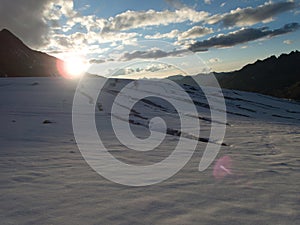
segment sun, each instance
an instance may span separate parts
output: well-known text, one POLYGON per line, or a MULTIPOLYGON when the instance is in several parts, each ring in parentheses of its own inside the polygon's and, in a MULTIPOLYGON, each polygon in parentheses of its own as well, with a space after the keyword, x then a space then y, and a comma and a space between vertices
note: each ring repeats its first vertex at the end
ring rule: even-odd
POLYGON ((88 64, 84 58, 77 56, 71 56, 73 57, 68 57, 68 58, 64 60, 64 69, 70 78, 77 78, 82 76, 86 72, 88 68, 88 64))

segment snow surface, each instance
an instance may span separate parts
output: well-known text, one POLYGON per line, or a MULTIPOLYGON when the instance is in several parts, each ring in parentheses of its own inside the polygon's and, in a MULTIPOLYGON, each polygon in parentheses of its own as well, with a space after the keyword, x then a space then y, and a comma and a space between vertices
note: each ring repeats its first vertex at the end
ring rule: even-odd
MULTIPOLYGON (((0 82, 0 121, 1 125, 0 136, 0 224, 227 224, 298 224, 300 220, 300 178, 299 174, 300 170, 300 103, 252 93, 224 90, 228 117, 226 135, 221 150, 216 159, 227 156, 232 160, 231 174, 222 179, 215 179, 213 175, 213 164, 205 171, 199 173, 198 166, 210 132, 210 112, 205 98, 200 91, 190 86, 183 86, 186 92, 190 94, 196 105, 201 126, 200 135, 201 139, 194 154, 188 164, 172 178, 156 185, 144 187, 129 187, 113 183, 102 177, 90 168, 83 158, 75 142, 72 127, 72 104, 77 82, 58 78, 2 78, 0 82)), ((149 135, 148 123, 152 121, 151 129, 162 131, 167 127, 170 131, 159 148, 155 151, 141 152, 130 151, 117 140, 110 125, 110 106, 121 88, 130 81, 119 81, 118 83, 108 84, 97 100, 89 97, 83 83, 80 90, 92 104, 96 105, 96 121, 99 134, 103 139, 105 145, 115 157, 126 162, 138 165, 146 165, 160 161, 169 155, 178 141, 175 131, 179 129, 178 116, 172 107, 159 98, 150 98, 137 104, 130 115, 132 132, 143 139, 149 135), (167 126, 160 126, 160 120, 150 120, 158 115, 164 118, 167 126)), ((182 95, 170 87, 170 96, 177 99, 182 95)), ((195 127, 188 127, 192 134, 195 127)), ((95 78, 91 78, 86 82, 93 82, 95 78)), ((220 96, 216 93, 216 102, 220 96)))

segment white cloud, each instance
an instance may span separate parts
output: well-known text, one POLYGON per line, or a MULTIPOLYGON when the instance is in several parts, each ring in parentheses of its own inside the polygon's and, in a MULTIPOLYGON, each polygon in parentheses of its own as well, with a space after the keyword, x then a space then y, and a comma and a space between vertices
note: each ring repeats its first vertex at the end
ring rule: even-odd
MULTIPOLYGON (((132 32, 123 32, 125 31, 137 28, 143 28, 150 26, 167 25, 173 23, 179 23, 187 21, 193 22, 193 23, 202 21, 210 15, 204 11, 199 12, 186 7, 173 11, 166 10, 162 11, 149 10, 147 11, 126 11, 108 19, 97 18, 95 15, 82 16, 73 10, 73 5, 70 0, 65 2, 62 0, 57 0, 49 3, 44 13, 53 23, 59 20, 64 15, 67 19, 66 23, 61 26, 58 24, 52 28, 52 39, 53 38, 47 46, 50 51, 54 50, 70 48, 77 49, 88 49, 85 45, 111 43, 117 46, 117 42, 122 42, 122 45, 136 45, 139 34, 132 32), (68 35, 54 35, 59 30, 66 32, 70 32, 75 25, 80 25, 83 29, 84 32, 78 32, 68 35), (64 8, 61 11, 56 9, 57 6, 64 8)), ((169 33, 163 34, 158 33, 152 36, 149 35, 144 38, 162 39, 160 38, 174 38, 183 39, 194 38, 211 31, 207 28, 196 27, 182 33, 177 30, 174 30, 169 33)))
POLYGON ((178 38, 179 42, 181 40, 188 39, 192 39, 201 37, 207 34, 213 33, 213 29, 211 28, 203 27, 199 26, 195 26, 190 29, 180 34, 179 34, 178 38))
POLYGON ((127 67, 118 69, 114 71, 110 71, 110 74, 114 76, 118 76, 134 78, 138 78, 149 77, 156 78, 159 76, 164 77, 166 76, 166 72, 174 71, 174 67, 172 65, 160 63, 152 63, 148 64, 148 63, 143 65, 139 64, 134 65, 127 67))
POLYGON ((47 36, 49 31, 49 27, 44 19, 43 12, 46 6, 51 0, 38 0, 40 1, 32 0, 26 0, 28 1, 20 0, 13 0, 15 1, 7 0, 1 0, 0 15, 0 27, 9 29, 11 31, 23 40, 25 43, 34 48, 42 46, 47 42, 47 36))
POLYGON ((172 32, 161 34, 162 33, 157 33, 154 35, 146 35, 145 38, 148 39, 160 39, 165 38, 172 39, 177 37, 178 41, 181 41, 187 39, 193 39, 201 37, 207 34, 213 33, 213 29, 211 28, 203 27, 199 26, 195 26, 190 29, 186 31, 182 32, 181 32, 176 29, 171 31, 172 32))
POLYGON ((197 42, 197 40, 191 39, 187 39, 183 40, 174 42, 174 45, 180 46, 184 48, 189 48, 189 47, 197 42))
POLYGON ((74 5, 73 0, 25 0, 1 0, 0 15, 0 27, 8 29, 14 33, 24 41, 28 46, 35 48, 42 48, 50 42, 51 36, 55 30, 62 29, 63 26, 60 24, 60 20, 63 16, 68 19, 73 17, 78 14, 74 9, 74 5))
POLYGON ((70 29, 77 24, 78 24, 83 27, 89 32, 90 31, 97 32, 101 32, 101 30, 104 26, 106 20, 104 19, 98 18, 94 15, 83 16, 77 15, 67 21, 67 23, 66 23, 69 28, 70 29))
POLYGON ((59 21, 63 16, 67 18, 67 20, 69 20, 76 16, 78 14, 77 11, 74 10, 74 5, 73 0, 52 0, 54 1, 49 1, 45 6, 43 12, 43 18, 46 22, 51 21, 57 21, 55 22, 59 23, 59 21))
POLYGON ((136 33, 128 33, 122 32, 114 33, 116 32, 99 33, 91 31, 90 32, 84 33, 80 32, 76 32, 72 34, 52 34, 51 40, 49 42, 44 48, 44 51, 49 52, 61 50, 62 51, 69 51, 70 48, 75 52, 84 52, 88 53, 103 52, 99 46, 99 44, 110 43, 115 43, 119 41, 126 45, 136 45, 137 41, 136 37, 139 35, 136 33), (97 48, 94 46, 98 46, 97 48))
POLYGON ((105 23, 103 30, 103 32, 120 31, 125 30, 129 30, 135 28, 139 28, 143 27, 152 26, 167 25, 173 23, 179 23, 187 21, 194 22, 192 23, 203 21, 208 17, 209 13, 202 11, 199 12, 189 8, 184 8, 173 11, 166 10, 164 11, 157 11, 153 10, 143 11, 131 11, 129 10, 120 14, 119 14, 114 17, 110 17, 105 23))
POLYGON ((207 4, 211 4, 212 3, 211 0, 204 0, 204 3, 207 4))

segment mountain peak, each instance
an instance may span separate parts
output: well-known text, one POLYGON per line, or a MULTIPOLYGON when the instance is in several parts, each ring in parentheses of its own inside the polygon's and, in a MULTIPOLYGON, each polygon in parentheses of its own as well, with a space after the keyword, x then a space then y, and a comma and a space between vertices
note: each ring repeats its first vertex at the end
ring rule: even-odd
POLYGON ((0 33, 2 33, 6 32, 11 33, 8 29, 5 28, 1 30, 0 33))
POLYGON ((0 77, 15 77, 22 76, 20 77, 33 76, 49 76, 58 75, 59 73, 56 66, 58 59, 43 53, 33 50, 24 44, 21 39, 20 39, 10 31, 7 29, 2 29, 0 32, 0 77))
POLYGON ((16 38, 17 38, 12 32, 5 28, 0 31, 0 35, 1 37, 4 36, 12 36, 16 38))
POLYGON ((20 46, 18 47, 22 46, 24 49, 25 45, 16 35, 15 35, 10 31, 9 30, 5 28, 0 31, 0 42, 2 46, 3 44, 5 45, 1 47, 7 47, 9 45, 20 46))

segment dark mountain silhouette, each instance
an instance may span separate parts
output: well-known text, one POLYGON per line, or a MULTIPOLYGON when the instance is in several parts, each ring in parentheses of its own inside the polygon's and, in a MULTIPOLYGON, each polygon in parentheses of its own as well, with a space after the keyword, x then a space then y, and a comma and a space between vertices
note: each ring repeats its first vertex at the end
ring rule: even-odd
POLYGON ((289 54, 283 54, 278 57, 272 56, 266 59, 262 60, 257 60, 255 63, 246 65, 240 70, 227 73, 215 73, 221 87, 229 89, 233 89, 252 92, 256 92, 273 96, 278 97, 294 99, 300 100, 300 72, 299 68, 300 58, 300 51, 294 51, 289 54))
POLYGON ((0 77, 37 77, 58 76, 59 72, 56 65, 64 62, 51 56, 41 52, 33 50, 28 47, 18 38, 7 29, 3 29, 0 33, 0 77))
MULTIPOLYGON (((277 97, 300 100, 300 72, 299 68, 300 58, 300 51, 293 51, 289 54, 283 54, 278 57, 272 56, 263 60, 257 60, 255 63, 246 65, 242 69, 232 72, 214 73, 219 82, 219 83, 222 88, 239 90, 243 91, 256 92, 277 97)), ((180 78, 180 74, 169 78, 181 84, 194 85, 196 84, 190 76, 180 78)), ((202 76, 201 80, 205 80, 206 77, 211 75, 199 74, 195 76, 202 76)), ((204 85, 210 85, 208 82, 204 85)))

